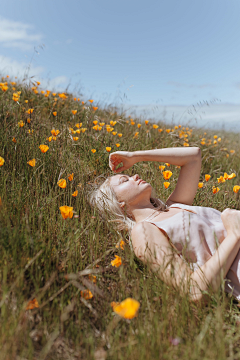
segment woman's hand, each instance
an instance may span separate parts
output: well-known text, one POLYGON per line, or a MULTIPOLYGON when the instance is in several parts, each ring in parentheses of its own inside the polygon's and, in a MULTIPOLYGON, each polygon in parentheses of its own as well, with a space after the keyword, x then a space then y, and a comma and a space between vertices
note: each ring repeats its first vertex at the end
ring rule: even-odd
POLYGON ((109 155, 109 166, 111 169, 113 171, 117 173, 121 172, 128 169, 136 163, 136 159, 134 159, 134 157, 133 152, 121 151, 117 151, 112 153, 109 155), (117 169, 115 168, 121 163, 124 165, 117 169))
POLYGON ((228 234, 232 233, 240 239, 240 211, 233 209, 226 208, 221 214, 221 218, 224 226, 228 234))

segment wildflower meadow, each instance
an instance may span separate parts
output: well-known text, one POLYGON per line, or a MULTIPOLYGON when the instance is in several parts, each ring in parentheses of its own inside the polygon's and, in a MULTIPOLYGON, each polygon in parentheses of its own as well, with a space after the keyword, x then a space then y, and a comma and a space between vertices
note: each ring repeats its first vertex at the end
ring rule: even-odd
MULTIPOLYGON (((121 150, 128 151, 145 150, 159 148, 197 146, 201 148, 202 168, 197 192, 193 205, 211 207, 222 211, 226 208, 240 209, 239 197, 240 181, 240 158, 239 133, 186 127, 181 124, 168 125, 163 119, 153 122, 148 119, 141 120, 120 114, 111 107, 103 110, 94 100, 76 96, 67 92, 55 93, 41 87, 41 83, 32 79, 26 83, 7 77, 1 77, 0 90, 0 304, 0 360, 63 359, 129 359, 133 360, 150 359, 240 359, 240 304, 220 289, 216 294, 209 296, 209 303, 202 307, 188 301, 188 297, 180 297, 178 291, 166 285, 152 272, 137 259, 131 250, 128 232, 119 232, 113 223, 103 222, 97 211, 89 206, 88 195, 92 188, 109 175, 113 175, 108 164, 110 153, 121 150)), ((136 164, 125 173, 131 175, 138 173, 140 177, 153 185, 159 198, 165 201, 175 188, 181 168, 167 163, 143 162, 136 164)))

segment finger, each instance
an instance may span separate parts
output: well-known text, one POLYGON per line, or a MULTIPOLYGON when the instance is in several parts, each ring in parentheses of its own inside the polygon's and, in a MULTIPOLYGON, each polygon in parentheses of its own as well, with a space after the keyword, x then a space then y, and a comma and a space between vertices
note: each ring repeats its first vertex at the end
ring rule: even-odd
POLYGON ((126 168, 123 166, 115 170, 116 174, 117 173, 124 171, 126 168))

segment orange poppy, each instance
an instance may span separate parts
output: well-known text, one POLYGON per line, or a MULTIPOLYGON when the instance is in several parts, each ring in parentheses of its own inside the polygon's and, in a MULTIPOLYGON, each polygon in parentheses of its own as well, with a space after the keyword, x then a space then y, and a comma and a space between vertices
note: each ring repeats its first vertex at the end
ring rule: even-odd
POLYGON ((66 189, 67 184, 65 179, 60 179, 57 183, 59 187, 64 189, 65 187, 66 189))
POLYGON ((63 206, 59 207, 61 214, 63 218, 63 219, 72 218, 73 216, 73 207, 71 207, 64 205, 66 206, 63 206))
POLYGON ((118 147, 120 147, 120 144, 118 143, 114 144, 118 147))
POLYGON ((42 153, 46 153, 49 149, 50 148, 46 145, 40 145, 39 148, 40 149, 42 153))
POLYGON ((170 185, 170 183, 168 182, 164 182, 164 187, 167 189, 170 185))
POLYGON ((0 166, 4 166, 3 165, 5 161, 0 155, 0 166))
POLYGON ((51 129, 51 133, 53 136, 57 136, 60 132, 61 131, 53 129, 52 131, 51 129))
POLYGON ((93 109, 95 112, 98 108, 99 107, 93 107, 93 109))
POLYGON ((203 186, 203 182, 199 182, 198 184, 198 188, 202 188, 203 186))
POLYGON ((165 180, 171 179, 169 178, 172 176, 172 172, 168 170, 167 171, 163 171, 162 173, 164 177, 165 180))
POLYGON ((96 149, 91 149, 91 152, 94 154, 96 151, 96 149))
POLYGON ((149 120, 145 120, 145 121, 146 126, 149 122, 149 120))
POLYGON ((77 110, 71 110, 71 111, 74 116, 77 112, 77 110))
POLYGON ((240 188, 240 186, 236 185, 233 187, 233 191, 236 193, 238 193, 238 192, 240 188))
POLYGON ((76 197, 78 194, 78 190, 74 191, 75 192, 71 195, 74 197, 76 197))
POLYGON ((68 175, 68 180, 71 181, 73 180, 74 174, 74 173, 68 175))
POLYGON ((36 163, 36 161, 37 160, 33 159, 27 162, 30 166, 35 167, 36 163))
POLYGON ((235 173, 234 173, 230 174, 232 175, 228 175, 228 180, 232 179, 237 176, 236 175, 235 173))
POLYGON ((18 125, 19 127, 23 127, 24 125, 24 123, 21 119, 19 123, 18 121, 18 125))
POLYGON ((220 176, 218 179, 217 177, 218 183, 221 183, 225 182, 225 178, 223 176, 220 176))
POLYGON ((140 306, 140 303, 134 299, 130 298, 128 298, 126 299, 120 303, 118 303, 112 302, 111 305, 113 309, 113 311, 119 315, 120 316, 126 319, 131 319, 137 316, 137 313, 140 306))
POLYGON ((29 301, 27 305, 26 310, 31 310, 35 308, 39 308, 39 306, 38 302, 36 298, 32 299, 34 300, 29 301))
POLYGON ((124 246, 127 244, 121 239, 121 240, 119 245, 116 245, 116 249, 117 247, 118 249, 120 244, 120 247, 123 251, 124 250, 124 246))
POLYGON ((209 181, 209 180, 211 177, 211 175, 207 174, 205 174, 205 180, 208 181, 209 181))
POLYGON ((212 191, 214 194, 218 192, 220 189, 220 188, 213 186, 212 191))
POLYGON ((121 257, 120 257, 117 255, 115 255, 115 259, 111 261, 111 265, 117 267, 119 267, 122 263, 121 257))
POLYGON ((82 297, 87 300, 91 299, 93 296, 92 292, 89 290, 84 290, 79 293, 81 293, 81 297, 82 297))
POLYGON ((111 151, 111 147, 106 147, 106 151, 109 152, 111 151))
POLYGON ((53 114, 55 116, 57 116, 57 111, 54 111, 53 114))

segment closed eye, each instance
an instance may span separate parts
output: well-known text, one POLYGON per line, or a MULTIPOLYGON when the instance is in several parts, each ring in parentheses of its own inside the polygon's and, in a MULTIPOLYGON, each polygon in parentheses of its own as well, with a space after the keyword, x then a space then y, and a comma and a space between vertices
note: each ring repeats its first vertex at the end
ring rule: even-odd
POLYGON ((127 177, 122 177, 121 183, 128 181, 129 181, 129 178, 127 177))

